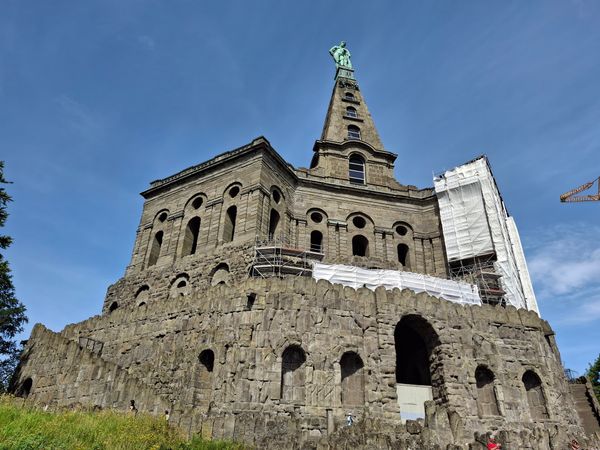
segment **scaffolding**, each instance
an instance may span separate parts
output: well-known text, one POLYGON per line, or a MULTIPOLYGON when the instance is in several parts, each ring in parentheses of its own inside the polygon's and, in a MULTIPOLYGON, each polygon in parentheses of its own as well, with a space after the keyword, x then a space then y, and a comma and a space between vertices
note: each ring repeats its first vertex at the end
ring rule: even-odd
POLYGON ((481 301, 485 304, 506 306, 505 291, 502 286, 501 281, 502 275, 498 274, 494 265, 496 258, 494 253, 482 256, 453 262, 449 264, 450 278, 456 281, 462 281, 467 283, 477 285, 481 301))
POLYGON ((250 273, 255 277, 282 277, 286 275, 305 276, 312 276, 312 263, 315 261, 321 261, 324 257, 323 249, 321 245, 312 245, 309 250, 299 248, 291 243, 284 236, 270 236, 266 239, 256 239, 254 247, 254 257, 250 273))

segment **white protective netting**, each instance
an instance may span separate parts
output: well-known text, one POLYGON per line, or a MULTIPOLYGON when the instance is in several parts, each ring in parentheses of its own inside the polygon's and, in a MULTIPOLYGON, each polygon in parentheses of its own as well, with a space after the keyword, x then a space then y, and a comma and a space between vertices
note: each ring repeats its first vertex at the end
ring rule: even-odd
POLYGON ((506 293, 505 297, 508 303, 518 308, 531 309, 539 313, 517 230, 513 220, 509 217, 485 156, 445 172, 442 176, 434 177, 434 184, 439 203, 442 226, 448 261, 453 262, 496 253, 494 268, 501 277, 500 282, 506 293))
POLYGON ((313 276, 316 280, 324 279, 332 283, 340 284, 354 288, 366 287, 374 291, 377 287, 382 286, 389 290, 394 288, 409 289, 417 293, 425 292, 432 296, 457 303, 472 305, 482 305, 477 286, 463 282, 459 282, 416 273, 391 270, 375 269, 365 269, 353 266, 334 264, 313 263, 313 276))

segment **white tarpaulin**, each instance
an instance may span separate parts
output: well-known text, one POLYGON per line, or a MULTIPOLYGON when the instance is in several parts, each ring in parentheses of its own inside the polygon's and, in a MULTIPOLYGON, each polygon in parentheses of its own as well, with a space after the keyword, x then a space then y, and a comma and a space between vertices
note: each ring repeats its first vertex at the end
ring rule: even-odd
POLYGON ((313 267, 313 279, 324 279, 332 283, 336 283, 355 288, 365 287, 374 290, 381 285, 389 290, 394 288, 409 289, 417 293, 425 292, 432 296, 448 300, 457 303, 473 305, 481 305, 478 289, 475 285, 409 272, 378 269, 365 269, 354 266, 335 264, 326 264, 314 262, 313 267))
POLYGON ((512 244, 520 279, 528 309, 535 311, 539 316, 539 309, 537 303, 536 297, 534 292, 520 239, 515 222, 511 216, 507 220, 508 229, 512 244))
POLYGON ((508 303, 518 308, 532 309, 539 314, 516 227, 507 212, 497 187, 486 158, 482 157, 455 168, 434 179, 435 190, 439 201, 441 220, 448 261, 453 262, 488 255, 495 254, 494 268, 497 274, 501 275, 500 282, 505 292, 505 298, 508 303))

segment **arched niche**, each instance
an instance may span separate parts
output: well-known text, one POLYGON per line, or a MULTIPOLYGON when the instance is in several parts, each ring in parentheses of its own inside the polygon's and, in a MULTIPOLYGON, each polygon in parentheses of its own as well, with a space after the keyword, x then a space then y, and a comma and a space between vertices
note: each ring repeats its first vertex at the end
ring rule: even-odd
POLYGON ((522 381, 526 392, 527 402, 529 407, 531 418, 534 420, 539 420, 548 419, 549 417, 545 395, 544 394, 540 377, 532 370, 527 370, 522 377, 522 381))
POLYGON ((475 376, 477 392, 477 402, 478 412, 481 417, 499 415, 499 411, 498 404, 494 387, 494 383, 495 377, 492 371, 488 368, 484 366, 478 366, 475 372, 475 376))
POLYGON ((281 388, 280 397, 282 402, 289 403, 304 403, 305 385, 304 365, 306 361, 306 355, 303 349, 297 345, 290 345, 282 352, 281 377, 281 388))
POLYGON ((352 351, 344 353, 340 360, 341 382, 341 398, 343 407, 353 407, 364 406, 365 398, 364 363, 358 354, 352 351))

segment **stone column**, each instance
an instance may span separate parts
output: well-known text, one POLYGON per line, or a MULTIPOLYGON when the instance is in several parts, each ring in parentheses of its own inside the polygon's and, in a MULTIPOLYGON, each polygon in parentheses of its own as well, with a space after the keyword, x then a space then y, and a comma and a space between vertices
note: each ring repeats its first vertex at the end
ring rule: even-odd
POLYGON ((413 269, 413 271, 420 273, 425 273, 425 264, 423 248, 423 240, 419 238, 414 238, 414 251, 415 259, 413 269))
MULTIPOLYGON (((396 246, 397 242, 395 241, 393 232, 386 233, 385 246, 386 256, 386 260, 390 262, 397 262, 397 255, 396 246)), ((414 245, 411 245, 411 251, 415 250, 413 249, 414 245)))
POLYGON ((309 249, 310 245, 307 234, 307 221, 302 219, 297 219, 297 244, 298 248, 309 249))
POLYGON ((433 251, 430 239, 423 239, 424 256, 425 266, 425 273, 429 274, 433 274, 434 270, 433 251))
POLYGON ((179 252, 179 243, 182 232, 182 227, 184 212, 180 210, 180 212, 173 214, 170 219, 171 225, 170 224, 171 232, 171 238, 169 242, 169 247, 167 253, 170 257, 170 258, 173 263, 176 259, 179 252))
POLYGON ((219 237, 223 203, 222 199, 218 199, 218 200, 214 201, 207 205, 207 210, 209 218, 209 231, 207 235, 206 244, 208 246, 217 246, 220 241, 220 235, 219 237))
POLYGON ((447 273, 446 262, 445 260, 443 247, 441 237, 437 237, 432 239, 433 247, 433 251, 435 262, 435 271, 436 275, 441 276, 445 276, 447 273))

